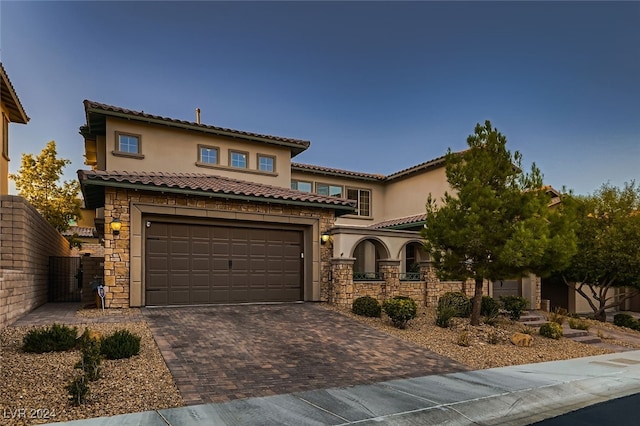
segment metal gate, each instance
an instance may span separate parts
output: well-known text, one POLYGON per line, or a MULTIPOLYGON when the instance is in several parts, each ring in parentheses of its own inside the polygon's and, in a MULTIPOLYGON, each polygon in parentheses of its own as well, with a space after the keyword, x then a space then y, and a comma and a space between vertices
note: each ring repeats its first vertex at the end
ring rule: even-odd
POLYGON ((49 275, 48 298, 48 302, 81 302, 81 294, 83 275, 81 257, 57 257, 51 256, 49 259, 49 275))

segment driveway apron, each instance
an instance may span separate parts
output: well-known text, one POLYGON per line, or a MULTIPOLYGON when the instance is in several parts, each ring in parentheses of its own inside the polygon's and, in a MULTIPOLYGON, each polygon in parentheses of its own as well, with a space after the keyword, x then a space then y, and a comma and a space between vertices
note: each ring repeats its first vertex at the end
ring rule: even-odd
POLYGON ((242 398, 265 396, 334 387, 373 383, 386 380, 447 373, 468 370, 461 364, 312 303, 293 304, 158 308, 144 308, 143 312, 162 354, 187 405, 229 401, 242 398))

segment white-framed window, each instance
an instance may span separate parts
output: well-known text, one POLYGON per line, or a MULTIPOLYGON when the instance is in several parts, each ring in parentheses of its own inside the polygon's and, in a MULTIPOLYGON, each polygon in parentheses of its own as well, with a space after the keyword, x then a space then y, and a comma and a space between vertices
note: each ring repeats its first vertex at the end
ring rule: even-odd
POLYGON ((320 183, 316 183, 316 193, 320 195, 330 196, 337 197, 344 197, 344 189, 342 186, 320 183))
POLYGON ((368 217, 371 216, 371 191, 365 189, 347 188, 347 199, 357 201, 357 206, 356 215, 360 216, 364 216, 368 217))
POLYGON ((312 191, 312 182, 293 180, 291 182, 291 189, 311 193, 312 191))
POLYGON ((117 132, 116 152, 117 151, 121 153, 134 154, 140 154, 141 150, 141 139, 140 135, 137 135, 117 132))
POLYGON ((260 154, 259 153, 257 157, 258 161, 258 170, 266 172, 275 172, 275 157, 267 155, 260 154))
POLYGON ((198 162, 205 164, 211 165, 215 165, 219 164, 219 149, 216 147, 202 145, 198 145, 198 162))
POLYGON ((237 168, 248 168, 248 153, 244 152, 236 151, 230 151, 229 156, 229 166, 237 168))

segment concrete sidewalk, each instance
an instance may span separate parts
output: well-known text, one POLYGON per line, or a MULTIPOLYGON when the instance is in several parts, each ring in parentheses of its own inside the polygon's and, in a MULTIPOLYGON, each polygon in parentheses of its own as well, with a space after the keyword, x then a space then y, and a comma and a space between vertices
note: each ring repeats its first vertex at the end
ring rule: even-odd
POLYGON ((372 425, 437 425, 445 423, 452 425, 484 424, 489 425, 524 425, 556 416, 591 405, 640 392, 640 350, 585 358, 524 365, 381 382, 373 385, 334 388, 267 397, 244 399, 225 403, 200 405, 69 422, 63 424, 88 426, 153 425, 163 426, 206 425, 345 425, 353 424, 372 425))

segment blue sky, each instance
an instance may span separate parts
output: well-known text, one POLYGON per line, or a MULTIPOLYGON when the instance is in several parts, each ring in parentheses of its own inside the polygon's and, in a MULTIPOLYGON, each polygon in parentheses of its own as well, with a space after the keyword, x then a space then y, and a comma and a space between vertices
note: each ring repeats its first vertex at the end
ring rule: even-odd
POLYGON ((0 56, 31 121, 27 126, 11 124, 11 172, 20 167, 20 153, 39 153, 49 140, 56 140, 60 156, 73 160, 64 176, 71 180, 83 165, 83 141, 77 130, 84 122, 83 99, 87 99, 159 115, 194 121, 196 107, 201 108, 203 123, 249 131, 310 140, 312 147, 293 161, 367 172, 389 174, 444 154, 448 148, 462 150, 476 123, 489 119, 508 138, 508 148, 522 152, 525 163, 537 162, 548 184, 589 194, 606 182, 619 186, 627 181, 640 180, 640 2, 168 2, 16 2, 0 1, 0 56))

